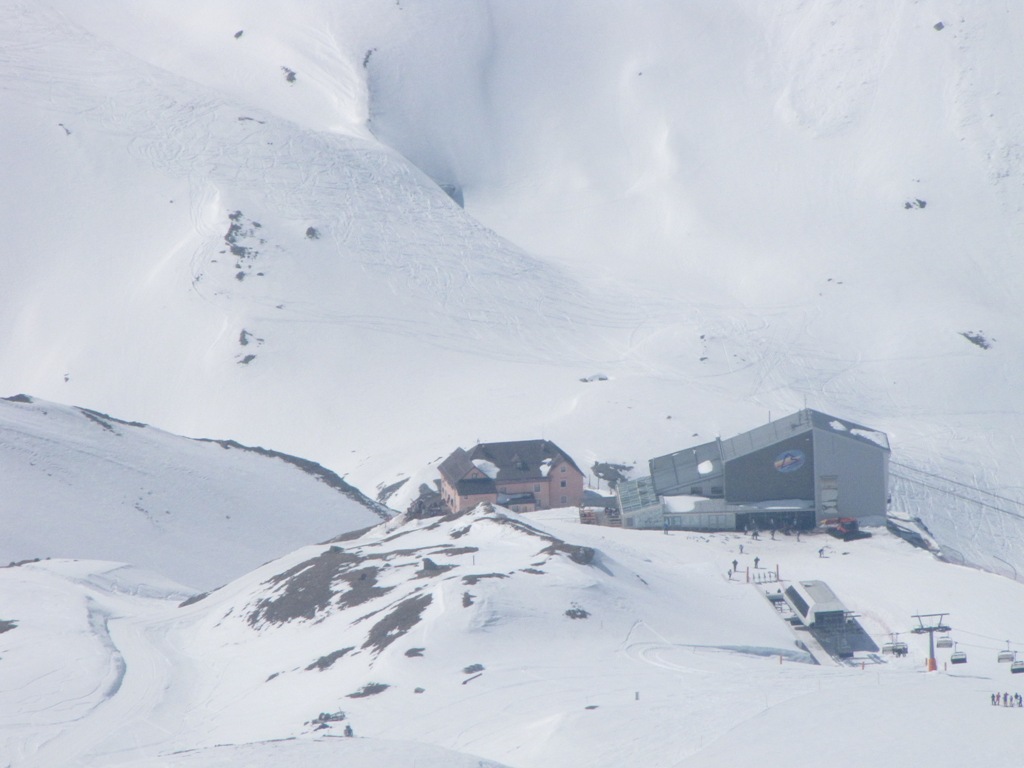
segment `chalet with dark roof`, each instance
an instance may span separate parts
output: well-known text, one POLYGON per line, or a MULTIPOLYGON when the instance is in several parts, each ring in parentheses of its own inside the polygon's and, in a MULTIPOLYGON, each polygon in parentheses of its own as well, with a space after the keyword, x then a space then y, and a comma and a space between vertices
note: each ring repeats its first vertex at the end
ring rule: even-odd
POLYGON ((442 498, 448 510, 455 512, 468 510, 483 502, 491 502, 518 512, 525 512, 556 507, 579 506, 583 497, 584 475, 572 459, 555 444, 546 440, 520 441, 478 444, 468 451, 458 448, 439 465, 442 498))

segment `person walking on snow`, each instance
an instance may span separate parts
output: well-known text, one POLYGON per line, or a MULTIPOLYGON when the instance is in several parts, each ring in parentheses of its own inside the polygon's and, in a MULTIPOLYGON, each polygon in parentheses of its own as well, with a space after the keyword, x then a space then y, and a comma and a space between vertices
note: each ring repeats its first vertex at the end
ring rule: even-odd
POLYGON ((819 558, 824 558, 824 554, 825 550, 824 547, 818 550, 819 556, 819 558))
POLYGON ((759 557, 755 557, 754 560, 754 568, 757 569, 759 565, 759 557))
POLYGON ((738 561, 734 559, 732 562, 733 569, 734 573, 738 571, 738 561))

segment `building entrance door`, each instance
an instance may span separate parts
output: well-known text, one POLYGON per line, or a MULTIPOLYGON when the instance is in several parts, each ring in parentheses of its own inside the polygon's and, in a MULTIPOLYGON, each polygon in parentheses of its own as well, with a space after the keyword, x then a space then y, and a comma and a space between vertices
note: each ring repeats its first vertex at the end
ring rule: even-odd
POLYGON ((834 475, 822 475, 818 477, 818 520, 831 518, 839 516, 838 502, 839 496, 838 481, 838 477, 834 475))

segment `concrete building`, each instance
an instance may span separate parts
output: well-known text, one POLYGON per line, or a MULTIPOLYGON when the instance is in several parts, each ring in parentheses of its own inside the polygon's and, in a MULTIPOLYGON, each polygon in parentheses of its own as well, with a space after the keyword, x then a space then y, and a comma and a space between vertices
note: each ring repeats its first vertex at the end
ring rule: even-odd
POLYGON ((888 467, 890 450, 887 436, 883 432, 813 410, 806 409, 731 438, 705 443, 649 460, 650 477, 620 484, 620 504, 623 527, 662 527, 694 530, 809 529, 824 519, 842 516, 856 518, 866 524, 882 524, 888 504, 888 467))

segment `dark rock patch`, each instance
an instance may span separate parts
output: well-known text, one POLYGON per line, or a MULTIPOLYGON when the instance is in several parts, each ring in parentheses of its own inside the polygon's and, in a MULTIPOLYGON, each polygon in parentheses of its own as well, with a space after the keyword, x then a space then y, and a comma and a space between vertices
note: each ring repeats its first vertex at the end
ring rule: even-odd
POLYGON ((0 619, 0 634, 7 632, 16 628, 17 624, 17 620, 6 620, 0 619))
POLYGON ((421 569, 415 573, 415 578, 428 578, 437 576, 458 566, 454 565, 439 565, 429 558, 423 558, 421 569))
POLYGON ((210 594, 209 592, 203 592, 189 597, 180 603, 178 607, 186 607, 193 604, 197 603, 202 600, 210 594))
POLYGON ((462 670, 464 674, 472 674, 484 671, 485 668, 483 664, 475 663, 466 667, 462 670))
POLYGON ((360 538, 373 528, 375 526, 370 526, 368 527, 348 532, 337 536, 324 543, 336 543, 352 541, 360 538))
POLYGON ((469 586, 476 585, 480 580, 493 578, 498 579, 508 578, 508 575, 503 573, 490 573, 488 574, 476 574, 464 576, 462 578, 463 584, 469 586))
POLYGON ((291 84, 295 82, 297 78, 296 72, 287 67, 283 66, 282 65, 281 69, 287 82, 291 84))
POLYGON ((405 657, 422 657, 424 654, 425 648, 409 648, 405 653, 405 657))
POLYGON ((117 431, 112 424, 141 428, 149 426, 140 422, 122 420, 101 412, 83 408, 75 408, 87 418, 103 427, 105 430, 117 433, 117 431))
MULTIPOLYGON (((366 555, 367 559, 381 559, 387 561, 399 557, 418 557, 422 554, 443 555, 449 557, 454 557, 459 555, 475 553, 480 550, 476 547, 457 547, 447 544, 443 544, 407 549, 399 549, 372 555, 366 555)), ((393 536, 383 541, 391 540, 398 537, 393 536)))
POLYGON ((10 402, 30 404, 34 402, 32 398, 25 394, 17 394, 17 395, 6 397, 1 399, 10 402))
POLYGON ((359 690, 347 695, 348 698, 361 698, 379 694, 390 687, 390 684, 376 683, 368 683, 359 690))
POLYGON ((400 602, 382 619, 377 622, 370 630, 366 641, 362 647, 374 649, 378 653, 405 634, 421 620, 422 612, 432 603, 432 595, 424 594, 408 598, 400 602))
POLYGON ((462 599, 462 603, 463 607, 468 607, 474 604, 474 596, 469 592, 467 591, 463 593, 462 599))
POLYGON ((315 669, 322 671, 332 666, 334 662, 341 658, 354 649, 354 647, 348 647, 333 652, 319 658, 304 669, 308 671, 315 669))
POLYGON ((571 608, 565 611, 565 615, 572 619, 587 619, 591 614, 579 605, 574 603, 571 608))
POLYGON ((554 542, 542 551, 544 554, 553 554, 562 553, 567 555, 572 561, 582 565, 588 565, 593 561, 595 553, 593 548, 577 545, 572 545, 560 540, 554 542))
POLYGON ((988 339, 983 333, 982 331, 966 331, 959 334, 972 343, 981 348, 986 350, 991 348, 993 340, 988 339))
POLYGON ((265 623, 281 624, 298 619, 313 620, 333 603, 340 607, 351 607, 386 594, 391 588, 376 587, 378 568, 363 565, 362 558, 333 546, 317 557, 299 564, 265 582, 269 585, 282 585, 276 594, 260 601, 248 617, 249 624, 255 627, 265 623), (342 591, 336 587, 337 582, 347 582, 349 589, 342 591))
POLYGON ((377 498, 379 502, 384 503, 406 483, 409 478, 404 478, 394 483, 379 487, 377 498))

